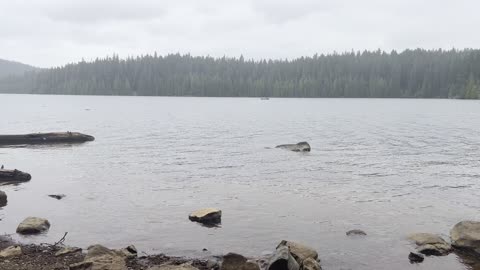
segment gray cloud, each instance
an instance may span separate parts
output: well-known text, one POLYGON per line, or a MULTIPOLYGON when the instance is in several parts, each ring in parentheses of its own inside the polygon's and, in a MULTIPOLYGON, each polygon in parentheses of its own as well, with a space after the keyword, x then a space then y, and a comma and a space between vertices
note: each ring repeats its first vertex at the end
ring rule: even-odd
POLYGON ((114 53, 124 56, 156 52, 163 54, 180 52, 197 55, 228 56, 238 56, 242 54, 248 58, 290 58, 317 53, 322 53, 381 48, 386 50, 422 47, 426 48, 479 47, 480 39, 475 33, 480 25, 480 17, 476 13, 480 4, 473 0, 424 0, 363 0, 275 0, 138 0, 134 1, 116 0, 17 0, 13 1, 0 1, 0 58, 12 59, 40 66, 53 66, 84 59, 92 59, 114 53))
POLYGON ((63 0, 61 1, 51 1, 56 3, 45 7, 46 15, 54 21, 62 21, 81 24, 98 23, 105 21, 143 21, 162 17, 166 11, 162 1, 154 1, 138 0, 134 1, 108 0, 99 1, 89 0, 84 0, 80 1, 74 0, 63 0))
POLYGON ((260 1, 254 1, 253 4, 254 8, 264 16, 269 21, 276 23, 285 23, 292 20, 297 20, 312 14, 320 14, 330 12, 334 9, 341 8, 343 0, 334 1, 336 0, 305 0, 287 1, 265 0, 260 1))

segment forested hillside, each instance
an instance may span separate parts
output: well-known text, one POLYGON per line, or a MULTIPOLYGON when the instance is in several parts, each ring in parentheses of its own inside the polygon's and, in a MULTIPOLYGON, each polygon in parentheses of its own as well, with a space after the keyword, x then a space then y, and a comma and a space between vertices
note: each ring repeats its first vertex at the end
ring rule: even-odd
POLYGON ((20 63, 6 60, 0 59, 0 79, 10 76, 14 76, 23 75, 23 73, 27 71, 31 71, 35 69, 34 67, 20 63))
POLYGON ((480 50, 424 50, 418 49, 387 53, 381 51, 367 52, 356 52, 326 55, 317 55, 289 60, 266 60, 256 61, 239 58, 216 58, 174 54, 165 56, 149 55, 133 58, 121 59, 117 56, 109 57, 91 62, 81 62, 56 68, 31 72, 21 77, 5 79, 0 82, 0 92, 38 93, 43 94, 114 95, 198 96, 305 97, 338 97, 419 98, 478 98, 480 85, 480 50))

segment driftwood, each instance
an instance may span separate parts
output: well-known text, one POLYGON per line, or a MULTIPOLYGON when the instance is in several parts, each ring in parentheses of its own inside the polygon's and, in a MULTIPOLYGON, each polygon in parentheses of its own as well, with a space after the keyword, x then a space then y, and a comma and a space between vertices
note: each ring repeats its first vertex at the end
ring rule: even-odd
POLYGON ((0 182, 23 182, 31 180, 31 176, 30 174, 14 169, 16 170, 10 170, 0 169, 0 182))
POLYGON ((93 141, 95 138, 92 136, 76 132, 56 132, 54 133, 37 133, 21 135, 0 135, 0 145, 7 145, 30 144, 38 144, 61 143, 80 143, 88 141, 93 141))
POLYGON ((68 233, 69 232, 65 232, 62 238, 58 241, 53 244, 45 243, 41 243, 40 245, 44 246, 55 247, 60 244, 60 245, 63 244, 68 233))

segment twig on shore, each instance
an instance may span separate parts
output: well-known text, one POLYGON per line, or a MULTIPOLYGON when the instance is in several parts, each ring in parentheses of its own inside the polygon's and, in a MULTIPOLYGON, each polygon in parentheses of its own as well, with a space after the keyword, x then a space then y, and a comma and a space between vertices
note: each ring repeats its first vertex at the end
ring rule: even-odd
POLYGON ((42 243, 39 245, 45 245, 51 247, 55 247, 60 244, 63 244, 68 233, 69 232, 65 232, 65 233, 61 239, 53 244, 46 243, 42 243))
POLYGON ((67 236, 68 232, 65 232, 65 233, 61 239, 59 241, 54 244, 54 246, 57 246, 59 244, 63 244, 64 240, 65 242, 65 237, 67 236))

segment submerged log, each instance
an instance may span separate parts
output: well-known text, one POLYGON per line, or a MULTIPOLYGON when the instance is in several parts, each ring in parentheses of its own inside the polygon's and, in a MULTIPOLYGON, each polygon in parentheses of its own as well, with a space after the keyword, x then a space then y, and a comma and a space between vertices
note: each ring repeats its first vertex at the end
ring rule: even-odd
POLYGON ((93 141, 95 138, 92 136, 76 132, 56 132, 52 133, 37 133, 21 135, 0 135, 0 145, 9 145, 28 144, 61 143, 80 143, 88 141, 93 141))
POLYGON ((0 169, 0 182, 25 182, 31 180, 31 175, 27 173, 14 169, 15 170, 10 170, 0 169))

